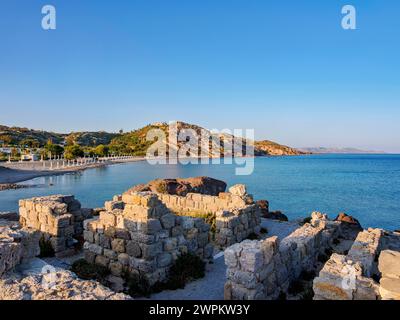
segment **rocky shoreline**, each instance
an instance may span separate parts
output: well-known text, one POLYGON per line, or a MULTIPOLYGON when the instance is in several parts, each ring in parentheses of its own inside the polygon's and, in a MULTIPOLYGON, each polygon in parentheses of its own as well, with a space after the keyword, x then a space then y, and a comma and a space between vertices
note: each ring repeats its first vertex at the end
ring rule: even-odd
POLYGON ((9 190, 14 190, 28 188, 33 187, 33 185, 27 185, 11 183, 9 184, 0 184, 0 191, 9 190))

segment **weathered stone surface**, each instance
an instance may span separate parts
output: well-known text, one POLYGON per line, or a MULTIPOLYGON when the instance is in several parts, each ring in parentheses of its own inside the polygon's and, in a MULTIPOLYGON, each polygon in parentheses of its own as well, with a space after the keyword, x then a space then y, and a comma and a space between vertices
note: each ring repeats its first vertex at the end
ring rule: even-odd
POLYGON ((378 267, 383 277, 398 279, 400 279, 400 252, 391 250, 386 250, 382 251, 379 257, 379 262, 378 267))
POLYGON ((128 191, 135 192, 140 192, 147 191, 163 193, 174 195, 186 196, 189 193, 198 193, 217 196, 220 192, 224 192, 226 188, 226 183, 222 181, 207 177, 194 177, 196 178, 178 179, 159 179, 151 181, 146 184, 138 185, 128 191))
MULTIPOLYGON (((19 203, 20 219, 20 223, 22 227, 29 228, 40 231, 51 243, 55 252, 59 256, 74 252, 73 249, 75 242, 73 237, 81 237, 84 229, 84 219, 92 217, 92 209, 81 209, 81 205, 79 201, 75 200, 74 196, 68 195, 53 195, 51 196, 34 198, 21 200, 19 203)), ((95 240, 90 237, 90 234, 86 234, 86 241, 92 242, 95 240)))
POLYGON ((47 275, 33 275, 25 277, 18 275, 11 274, 6 279, 0 279, 0 300, 130 300, 133 299, 124 294, 120 294, 116 293, 94 281, 87 281, 79 279, 72 273, 68 271, 60 271, 47 275))
POLYGON ((243 197, 247 195, 247 193, 246 186, 243 184, 237 184, 229 188, 229 192, 234 195, 236 195, 240 197, 243 197))
POLYGON ((383 277, 380 281, 380 285, 379 290, 382 300, 400 300, 400 279, 398 278, 393 278, 383 277))

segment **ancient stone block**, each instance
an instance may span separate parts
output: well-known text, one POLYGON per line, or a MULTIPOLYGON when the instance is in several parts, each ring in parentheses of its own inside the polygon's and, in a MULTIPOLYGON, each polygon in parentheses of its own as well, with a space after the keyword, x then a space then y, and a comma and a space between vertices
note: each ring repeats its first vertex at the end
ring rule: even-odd
POLYGON ((126 246, 126 252, 129 256, 134 257, 140 257, 141 255, 141 249, 138 243, 134 241, 127 241, 126 246))
POLYGON ((125 240, 121 239, 113 239, 111 242, 111 247, 113 251, 120 253, 124 253, 125 251, 125 240))

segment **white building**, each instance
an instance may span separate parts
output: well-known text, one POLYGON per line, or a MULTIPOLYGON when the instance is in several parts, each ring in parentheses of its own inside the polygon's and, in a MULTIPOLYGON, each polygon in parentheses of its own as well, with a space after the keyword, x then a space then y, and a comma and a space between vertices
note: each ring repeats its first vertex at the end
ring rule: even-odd
POLYGON ((36 161, 40 160, 39 155, 35 154, 23 154, 25 155, 21 155, 21 160, 24 161, 36 161))

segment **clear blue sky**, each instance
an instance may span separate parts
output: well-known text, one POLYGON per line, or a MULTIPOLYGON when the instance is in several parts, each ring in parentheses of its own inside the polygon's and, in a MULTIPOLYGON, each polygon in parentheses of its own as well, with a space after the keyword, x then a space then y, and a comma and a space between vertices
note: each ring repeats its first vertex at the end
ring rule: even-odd
POLYGON ((183 120, 210 128, 255 128, 256 138, 267 138, 296 147, 311 146, 355 147, 400 152, 400 2, 396 0, 279 0, 197 0, 121 0, 115 1, 79 0, 0 0, 0 123, 62 132, 84 130, 130 130, 155 121, 183 120), (57 8, 57 31, 44 31, 41 27, 41 6, 52 3, 57 8), (351 31, 341 29, 341 7, 352 3, 357 9, 357 30, 351 31))

